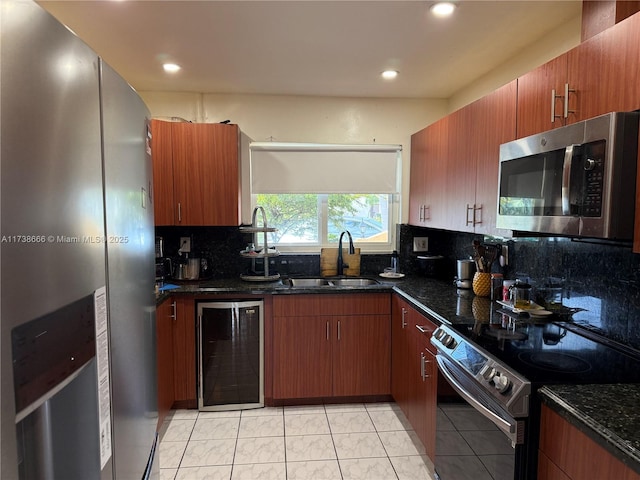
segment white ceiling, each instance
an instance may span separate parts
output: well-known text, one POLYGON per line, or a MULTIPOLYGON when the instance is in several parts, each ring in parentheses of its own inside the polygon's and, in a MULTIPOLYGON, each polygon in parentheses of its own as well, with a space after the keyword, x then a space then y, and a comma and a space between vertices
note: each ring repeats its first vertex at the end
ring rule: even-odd
POLYGON ((428 1, 274 1, 270 0, 252 1, 168 1, 134 0, 52 1, 44 0, 38 2, 74 31, 139 91, 155 91, 381 97, 418 97, 447 98, 568 20, 580 16, 582 1, 489 1, 481 0, 461 1, 453 17, 444 20, 431 17, 428 1), (160 65, 165 61, 176 62, 184 68, 177 74, 167 75, 160 65), (395 81, 383 81, 378 74, 389 67, 401 73, 395 81))

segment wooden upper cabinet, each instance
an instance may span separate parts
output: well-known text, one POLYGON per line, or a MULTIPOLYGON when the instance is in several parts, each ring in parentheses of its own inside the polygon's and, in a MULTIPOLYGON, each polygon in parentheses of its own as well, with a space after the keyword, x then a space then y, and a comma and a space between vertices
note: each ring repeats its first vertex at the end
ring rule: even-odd
POLYGON ((563 97, 567 78, 567 54, 560 56, 525 74, 517 79, 517 137, 520 138, 565 125, 563 97))
POLYGON ((172 123, 156 120, 152 120, 151 126, 152 132, 152 149, 153 179, 154 193, 153 191, 155 225, 159 226, 174 225, 174 210, 173 173, 172 175, 173 163, 172 142, 171 129, 172 123))
POLYGON ((569 108, 575 111, 575 120, 582 120, 613 111, 632 111, 640 108, 640 83, 638 79, 640 72, 640 14, 636 14, 586 41, 568 53, 568 82, 576 91, 576 95, 570 97, 569 108))
POLYGON ((446 208, 447 214, 447 221, 444 226, 448 229, 464 232, 474 232, 474 214, 476 175, 476 162, 477 134, 475 128, 475 113, 477 109, 476 101, 449 115, 449 132, 447 146, 446 174, 443 180, 447 194, 446 208))
POLYGON ((437 228, 446 223, 447 215, 446 203, 448 198, 445 183, 447 172, 447 147, 449 116, 444 118, 430 125, 412 136, 411 145, 410 189, 409 212, 409 223, 416 226, 424 226, 437 228))
POLYGON ((495 227, 500 144, 515 139, 516 131, 516 102, 517 84, 515 80, 501 88, 420 131, 412 136, 410 208, 409 224, 458 231, 488 234, 505 233, 497 231, 495 227))
POLYGON ((424 211, 427 199, 426 182, 428 162, 427 157, 429 131, 433 127, 429 126, 411 136, 410 183, 409 212, 409 224, 419 226, 425 225, 425 218, 424 211))
POLYGON ((637 80, 640 73, 640 13, 627 18, 597 35, 590 38, 571 50, 518 78, 517 109, 517 138, 538 133, 564 125, 587 119, 613 111, 632 111, 640 108, 640 84, 637 80))
POLYGON ((213 226, 234 226, 240 223, 239 133, 238 125, 162 122, 157 120, 152 123, 154 147, 153 152, 156 225, 213 226), (164 137, 170 133, 169 139, 164 137))
POLYGON ((478 101, 477 106, 477 114, 474 129, 477 133, 477 153, 474 223, 474 232, 488 235, 509 236, 510 232, 496 229, 497 200, 500 144, 516 139, 516 108, 517 82, 514 80, 478 101))

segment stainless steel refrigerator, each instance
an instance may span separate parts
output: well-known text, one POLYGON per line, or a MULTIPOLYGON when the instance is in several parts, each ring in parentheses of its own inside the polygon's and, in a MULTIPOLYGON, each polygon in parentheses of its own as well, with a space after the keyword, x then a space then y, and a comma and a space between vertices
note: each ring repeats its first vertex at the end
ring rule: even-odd
POLYGON ((148 110, 135 92, 84 43, 31 0, 0 0, 0 376, 1 454, 0 479, 136 479, 158 477, 156 380, 153 215, 150 154, 148 147, 148 110))

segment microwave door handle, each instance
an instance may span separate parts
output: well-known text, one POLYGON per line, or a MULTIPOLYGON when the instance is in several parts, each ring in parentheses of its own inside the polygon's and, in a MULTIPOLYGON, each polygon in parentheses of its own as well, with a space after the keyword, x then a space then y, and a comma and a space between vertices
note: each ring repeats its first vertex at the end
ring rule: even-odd
POLYGON ((566 147, 564 158, 562 177, 562 213, 565 217, 571 214, 570 203, 570 185, 572 162, 575 145, 570 145, 566 147))

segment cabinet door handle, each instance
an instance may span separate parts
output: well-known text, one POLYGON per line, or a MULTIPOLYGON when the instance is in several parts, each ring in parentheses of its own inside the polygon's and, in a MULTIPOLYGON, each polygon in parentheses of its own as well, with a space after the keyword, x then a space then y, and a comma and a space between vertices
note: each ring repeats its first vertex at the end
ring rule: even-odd
POLYGON ((422 222, 424 217, 423 215, 424 209, 424 205, 420 205, 419 212, 419 222, 422 222))
POLYGON ((432 333, 430 329, 429 331, 426 327, 419 325, 416 324, 415 326, 421 333, 426 334, 430 334, 432 333))
MULTIPOLYGON (((556 118, 561 118, 561 115, 556 115, 555 110, 556 101, 557 99, 562 97, 561 95, 557 95, 555 89, 552 89, 551 94, 551 124, 555 123, 556 118)), ((566 103, 566 98, 565 101, 566 103)))
POLYGON ((404 307, 402 307, 401 324, 403 330, 407 325, 407 321, 406 323, 405 317, 408 312, 404 307))
POLYGON ((423 221, 427 221, 430 220, 430 206, 428 205, 424 205, 423 210, 423 221))
POLYGON ((475 211, 474 209, 475 205, 473 206, 469 205, 471 204, 466 204, 466 224, 467 226, 472 225, 474 221, 475 211), (470 210, 472 213, 472 219, 470 220, 469 218, 469 214, 470 210))
POLYGON ((426 364, 431 363, 432 363, 432 361, 427 359, 428 357, 422 353, 424 366, 424 379, 429 378, 430 378, 430 375, 427 374, 426 368, 426 364))
POLYGON ((575 113, 575 110, 569 110, 569 92, 574 93, 577 91, 574 89, 570 89, 568 83, 565 83, 564 94, 564 110, 563 114, 565 119, 567 119, 569 113, 575 113))
POLYGON ((426 377, 424 376, 426 375, 425 370, 425 357, 424 352, 421 352, 420 365, 421 377, 424 383, 426 377))
POLYGON ((171 305, 173 313, 170 315, 170 319, 171 317, 175 322, 177 319, 177 305, 175 300, 171 305))
POLYGON ((178 202, 178 222, 180 222, 182 221, 181 214, 181 204, 182 203, 178 202))
POLYGON ((328 341, 330 338, 330 326, 328 320, 326 323, 326 340, 328 341))
POLYGON ((473 226, 480 225, 482 224, 482 205, 478 206, 477 208, 475 204, 474 203, 473 212, 473 226), (476 212, 480 212, 480 220, 476 221, 476 212))
POLYGON ((339 320, 337 323, 337 339, 340 340, 341 340, 341 323, 339 320))

